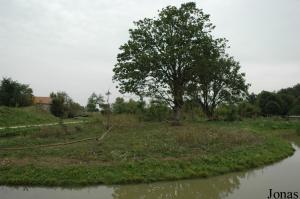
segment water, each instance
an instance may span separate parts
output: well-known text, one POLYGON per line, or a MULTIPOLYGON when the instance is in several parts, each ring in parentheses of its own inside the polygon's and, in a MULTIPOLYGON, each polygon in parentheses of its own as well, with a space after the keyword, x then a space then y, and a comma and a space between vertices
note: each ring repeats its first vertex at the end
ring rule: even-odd
POLYGON ((293 138, 293 145, 296 150, 294 155, 282 161, 269 166, 245 172, 233 173, 221 176, 204 179, 187 180, 168 182, 163 182, 147 184, 129 185, 103 186, 70 189, 64 188, 23 187, 10 187, 4 186, 0 187, 0 199, 36 199, 40 198, 47 199, 80 199, 84 198, 89 199, 136 199, 146 199, 163 198, 190 199, 194 198, 209 199, 265 199, 269 194, 269 189, 280 192, 300 192, 300 138, 293 138))

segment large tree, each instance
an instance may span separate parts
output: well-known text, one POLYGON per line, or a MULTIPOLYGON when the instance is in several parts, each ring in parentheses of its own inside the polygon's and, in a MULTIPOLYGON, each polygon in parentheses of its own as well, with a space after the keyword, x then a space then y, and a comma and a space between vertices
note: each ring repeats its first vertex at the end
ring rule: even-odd
POLYGON ((209 20, 209 15, 204 14, 202 10, 197 8, 195 3, 185 3, 178 8, 174 6, 169 6, 161 10, 157 18, 150 19, 146 18, 135 23, 135 28, 129 30, 130 36, 129 41, 120 47, 121 52, 117 57, 117 63, 114 69, 114 75, 113 79, 119 82, 121 92, 128 92, 136 94, 140 96, 142 95, 160 98, 166 102, 173 108, 175 115, 175 119, 178 121, 180 117, 180 111, 184 102, 184 97, 188 84, 191 80, 191 70, 195 59, 195 55, 200 56, 206 46, 204 44, 211 40, 207 39, 214 27, 209 20))

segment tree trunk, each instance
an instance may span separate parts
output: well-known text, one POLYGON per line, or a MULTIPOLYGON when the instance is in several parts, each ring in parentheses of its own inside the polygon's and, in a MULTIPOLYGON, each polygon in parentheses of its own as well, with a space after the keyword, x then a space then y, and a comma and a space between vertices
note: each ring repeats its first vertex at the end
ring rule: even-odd
POLYGON ((183 100, 183 93, 182 85, 179 81, 175 81, 174 84, 174 89, 173 93, 174 99, 174 106, 173 108, 174 112, 173 125, 180 125, 181 113, 181 109, 183 105, 184 101, 183 100))
POLYGON ((215 119, 214 116, 213 111, 209 110, 209 108, 202 108, 203 111, 208 118, 208 120, 214 120, 215 119))
POLYGON ((181 108, 179 106, 175 106, 174 109, 174 117, 172 122, 172 126, 173 125, 177 126, 180 125, 181 112, 181 108))

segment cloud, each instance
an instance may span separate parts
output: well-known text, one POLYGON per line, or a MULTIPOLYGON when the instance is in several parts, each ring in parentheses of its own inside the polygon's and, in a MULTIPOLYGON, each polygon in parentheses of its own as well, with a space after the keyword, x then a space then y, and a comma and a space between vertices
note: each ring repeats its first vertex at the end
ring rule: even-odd
MULTIPOLYGON (((158 10, 168 5, 179 5, 186 1, 176 0, 132 0, 124 1, 120 0, 108 1, 91 0, 87 1, 81 0, 2 0, 0 6, 0 76, 10 76, 18 81, 30 84, 36 95, 48 95, 51 91, 64 90, 68 93, 77 101, 84 105, 91 92, 104 93, 107 89, 112 88, 114 96, 119 95, 111 81, 112 69, 116 61, 119 46, 128 40, 128 29, 134 27, 132 22, 143 18, 156 16, 158 10)), ((275 90, 295 84, 300 79, 294 74, 300 74, 300 59, 299 55, 300 49, 300 41, 298 37, 300 33, 300 14, 298 10, 300 2, 296 0, 284 1, 280 0, 250 1, 228 0, 202 0, 196 2, 199 7, 203 8, 205 12, 210 14, 212 22, 217 26, 214 34, 219 37, 226 37, 231 47, 228 52, 241 62, 242 68, 247 74, 247 79, 252 85, 252 90, 256 92, 263 90, 275 90)))

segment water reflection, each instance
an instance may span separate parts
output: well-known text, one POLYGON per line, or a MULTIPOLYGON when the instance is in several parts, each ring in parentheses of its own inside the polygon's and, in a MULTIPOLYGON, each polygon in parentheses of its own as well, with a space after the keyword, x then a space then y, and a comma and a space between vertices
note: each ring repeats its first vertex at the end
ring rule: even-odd
POLYGON ((20 198, 25 199, 40 198, 49 199, 55 198, 74 199, 78 198, 117 199, 134 199, 171 198, 179 199, 183 198, 210 199, 229 199, 266 198, 270 188, 276 191, 296 191, 300 192, 300 188, 299 184, 300 174, 299 170, 300 166, 300 137, 290 138, 295 145, 296 152, 293 156, 273 165, 251 171, 235 173, 205 179, 185 180, 169 182, 163 182, 148 184, 129 185, 107 186, 101 186, 85 188, 66 189, 62 188, 36 188, 21 187, 17 188, 4 186, 0 187, 0 199, 6 199, 11 198, 16 199, 20 198))
POLYGON ((121 199, 140 198, 144 199, 163 198, 198 198, 223 198, 234 191, 234 190, 239 188, 240 183, 240 179, 246 177, 247 173, 240 173, 236 174, 228 175, 222 177, 218 177, 210 178, 202 180, 188 180, 172 182, 164 182, 151 184, 135 185, 118 186, 114 188, 113 199, 121 199))

